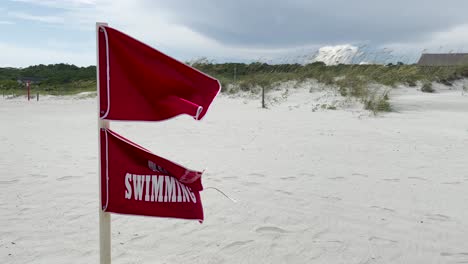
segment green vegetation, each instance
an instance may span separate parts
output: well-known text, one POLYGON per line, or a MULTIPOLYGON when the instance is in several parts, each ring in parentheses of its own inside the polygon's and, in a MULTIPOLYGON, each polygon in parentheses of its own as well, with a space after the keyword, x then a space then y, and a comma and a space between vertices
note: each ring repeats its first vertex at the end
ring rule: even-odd
POLYGON ((421 88, 422 93, 423 92, 430 93, 434 93, 435 91, 432 86, 432 83, 430 82, 424 82, 421 88))
POLYGON ((26 85, 25 80, 31 80, 31 90, 33 94, 38 93, 44 94, 63 95, 73 94, 85 91, 92 91, 96 89, 96 77, 95 66, 83 67, 78 67, 74 65, 64 64, 55 64, 51 65, 38 65, 25 68, 0 68, 0 91, 4 94, 8 94, 12 95, 25 93, 26 85))
MULTIPOLYGON (((321 83, 337 89, 342 96, 357 98, 364 104, 365 108, 375 112, 386 111, 391 111, 391 107, 388 101, 388 93, 380 94, 370 87, 375 84, 382 85, 390 88, 399 85, 414 87, 422 84, 422 92, 433 92, 432 83, 437 82, 450 85, 456 80, 468 77, 468 66, 439 67, 397 64, 379 65, 346 65, 326 66, 322 61, 304 65, 296 64, 284 64, 272 65, 257 62, 248 64, 240 63, 230 63, 216 64, 203 60, 190 65, 220 80, 222 87, 222 92, 229 93, 236 93, 240 91, 250 92, 260 94, 263 87, 267 92, 281 82, 290 81, 302 82, 310 79, 314 79, 321 83)), ((25 83, 19 80, 34 78, 31 88, 33 93, 53 94, 55 95, 72 94, 85 91, 94 91, 96 84, 95 66, 82 67, 66 64, 56 64, 52 65, 38 65, 25 68, 0 68, 0 92, 4 94, 25 94, 25 83)))
MULTIPOLYGON (((250 87, 257 86, 262 86, 271 88, 275 83, 279 82, 292 80, 303 81, 307 79, 315 79, 322 83, 342 87, 352 87, 352 91, 360 86, 371 83, 380 84, 392 87, 401 84, 415 87, 418 82, 438 82, 450 85, 454 81, 468 76, 468 66, 439 67, 433 66, 404 65, 400 64, 396 65, 345 65, 327 66, 323 63, 319 62, 305 65, 295 64, 289 64, 271 65, 263 63, 253 63, 249 64, 237 63, 227 63, 221 64, 205 63, 198 63, 194 62, 192 66, 219 79, 224 86, 228 84, 238 84, 242 90, 249 90, 250 87)), ((358 93, 361 91, 353 91, 358 93)))
POLYGON ((436 82, 450 86, 456 80, 468 77, 468 66, 429 66, 407 65, 400 63, 393 65, 344 65, 328 66, 320 62, 305 65, 293 64, 270 65, 263 63, 253 63, 249 64, 235 63, 216 64, 204 62, 200 63, 193 63, 192 66, 219 79, 223 87, 222 92, 235 93, 240 90, 258 93, 262 87, 268 91, 280 82, 293 81, 302 82, 309 79, 314 79, 337 90, 342 96, 355 98, 363 103, 364 107, 374 113, 392 111, 388 92, 371 86, 379 85, 391 88, 400 85, 415 87, 419 84, 424 84, 422 91, 427 92, 433 92, 431 83, 436 82))
POLYGON ((364 98, 364 108, 371 111, 375 114, 379 113, 380 112, 391 112, 392 108, 388 100, 388 96, 386 92, 384 95, 379 95, 373 94, 372 96, 364 98))

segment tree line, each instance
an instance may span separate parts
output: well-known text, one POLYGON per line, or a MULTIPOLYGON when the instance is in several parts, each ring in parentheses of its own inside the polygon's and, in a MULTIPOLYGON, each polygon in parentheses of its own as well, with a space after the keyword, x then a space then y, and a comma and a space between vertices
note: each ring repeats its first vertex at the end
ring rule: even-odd
POLYGON ((67 87, 74 88, 73 84, 82 83, 87 83, 92 86, 93 82, 95 85, 96 77, 96 66, 80 67, 74 65, 61 63, 59 64, 42 65, 44 64, 31 66, 24 68, 14 68, 10 67, 0 68, 0 89, 5 90, 9 90, 21 88, 25 86, 25 82, 28 80, 32 81, 32 87, 41 90, 53 90, 58 87, 67 87))

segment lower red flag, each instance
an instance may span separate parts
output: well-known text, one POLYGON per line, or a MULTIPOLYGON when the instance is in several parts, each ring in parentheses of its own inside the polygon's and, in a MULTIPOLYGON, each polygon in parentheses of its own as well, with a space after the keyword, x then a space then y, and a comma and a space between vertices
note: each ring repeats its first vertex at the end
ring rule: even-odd
POLYGON ((155 155, 149 151, 108 129, 102 129, 100 133, 101 145, 101 199, 103 211, 125 214, 141 215, 163 217, 203 220, 203 210, 199 192, 203 189, 201 179, 202 172, 190 170, 170 161, 155 155))

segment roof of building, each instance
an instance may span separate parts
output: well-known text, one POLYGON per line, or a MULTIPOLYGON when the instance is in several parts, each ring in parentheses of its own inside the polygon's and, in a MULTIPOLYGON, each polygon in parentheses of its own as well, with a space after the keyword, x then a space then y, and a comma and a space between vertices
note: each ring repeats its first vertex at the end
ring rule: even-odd
POLYGON ((446 54, 422 54, 421 57, 418 62, 418 65, 433 66, 449 66, 464 65, 468 65, 468 53, 450 53, 446 54))

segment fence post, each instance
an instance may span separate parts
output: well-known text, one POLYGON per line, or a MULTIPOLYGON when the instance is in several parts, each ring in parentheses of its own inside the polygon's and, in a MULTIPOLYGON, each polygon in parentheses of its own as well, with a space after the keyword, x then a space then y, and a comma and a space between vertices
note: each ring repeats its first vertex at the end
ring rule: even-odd
POLYGON ((262 108, 266 108, 265 105, 265 89, 263 85, 262 87, 262 108))

